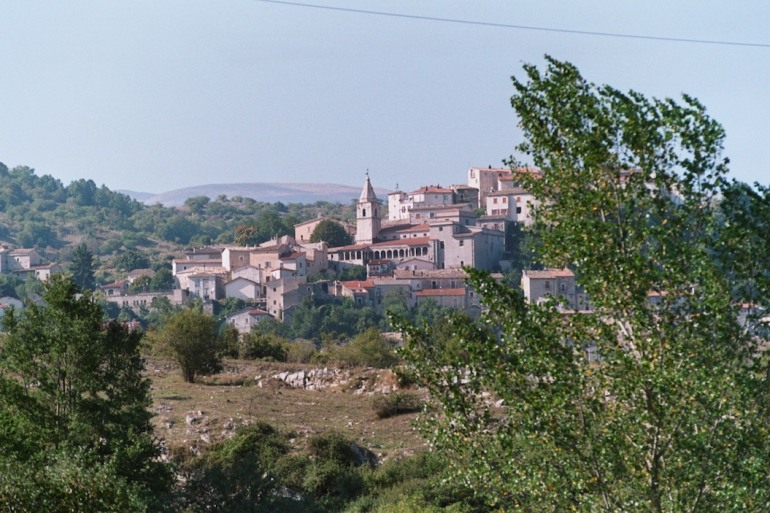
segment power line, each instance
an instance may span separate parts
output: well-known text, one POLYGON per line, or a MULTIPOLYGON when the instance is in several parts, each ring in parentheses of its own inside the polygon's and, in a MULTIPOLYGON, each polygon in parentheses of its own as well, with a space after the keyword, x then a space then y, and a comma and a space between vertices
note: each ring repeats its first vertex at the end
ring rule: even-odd
POLYGON ((470 25, 498 28, 560 33, 578 35, 647 40, 670 42, 732 46, 770 48, 770 44, 715 40, 696 39, 619 33, 590 31, 510 24, 430 16, 416 15, 393 12, 368 10, 335 6, 323 5, 280 0, 253 0, 259 2, 343 12, 429 21, 470 25))

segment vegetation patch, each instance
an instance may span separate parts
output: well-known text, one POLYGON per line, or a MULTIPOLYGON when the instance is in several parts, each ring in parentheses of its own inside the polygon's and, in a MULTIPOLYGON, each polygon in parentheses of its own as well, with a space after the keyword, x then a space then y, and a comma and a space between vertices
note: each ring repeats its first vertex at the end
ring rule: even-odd
POLYGON ((396 392, 391 394, 376 396, 372 401, 372 408, 379 419, 381 419, 407 413, 414 413, 422 410, 424 403, 422 399, 416 394, 407 392, 396 392))

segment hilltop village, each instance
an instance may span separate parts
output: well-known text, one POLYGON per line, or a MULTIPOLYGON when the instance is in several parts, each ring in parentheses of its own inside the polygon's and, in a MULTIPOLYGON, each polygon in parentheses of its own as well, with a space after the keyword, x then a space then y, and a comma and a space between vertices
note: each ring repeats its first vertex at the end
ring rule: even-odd
MULTIPOLYGON (((220 245, 191 248, 171 261, 172 289, 138 288, 137 284, 153 279, 154 269, 133 269, 116 281, 96 286, 101 298, 119 309, 150 310, 157 297, 175 306, 198 300, 209 313, 217 312, 217 304, 232 297, 249 306, 227 316, 226 322, 245 334, 266 317, 285 322, 305 299, 331 296, 351 299, 356 306, 370 307, 383 314, 383 299, 395 294, 404 299, 408 308, 416 308, 427 301, 477 316, 482 309, 476 293, 466 285, 466 267, 487 271, 500 279, 511 269, 515 225, 530 226, 536 199, 522 187, 522 175, 540 176, 540 170, 529 168, 506 169, 470 167, 466 183, 452 186, 427 185, 410 192, 396 190, 379 199, 368 172, 355 206, 355 224, 333 219, 319 213, 317 217, 294 225, 294 235, 279 236, 255 246, 220 245), (333 246, 326 242, 311 242, 314 232, 324 221, 338 223, 353 244, 333 246)), ((530 301, 558 291, 572 309, 588 309, 588 301, 576 286, 574 275, 568 270, 523 271, 521 286, 530 301)), ((63 271, 61 264, 47 263, 35 249, 0 249, 0 273, 46 280, 49 276, 63 271)), ((22 302, 12 297, 0 298, 0 304, 21 308, 22 302)))
MULTIPOLYGON (((412 192, 398 190, 388 193, 386 211, 367 174, 356 207, 356 225, 344 227, 353 237, 353 245, 330 247, 324 242, 310 243, 313 230, 327 218, 321 217, 295 225, 295 236, 283 236, 254 247, 207 247, 191 249, 171 263, 176 288, 172 292, 128 294, 132 281, 142 276, 142 270, 135 271, 125 279, 102 286, 105 299, 122 307, 149 307, 156 296, 165 296, 175 305, 198 297, 206 305, 228 298, 242 299, 252 306, 229 315, 226 321, 245 333, 266 316, 285 321, 304 299, 319 295, 326 295, 351 298, 357 306, 369 306, 381 312, 383 299, 390 294, 401 294, 412 308, 427 300, 476 315, 481 312, 478 297, 465 283, 467 276, 462 267, 471 267, 499 274, 510 268, 507 232, 514 223, 532 224, 531 209, 536 201, 521 185, 521 173, 540 173, 534 169, 471 168, 467 170, 467 184, 447 186, 424 186, 412 192), (311 282, 307 278, 335 274, 352 267, 365 267, 366 279, 346 281, 317 279, 311 282)), ((578 301, 573 275, 568 271, 539 271, 525 274, 522 285, 529 294, 541 295, 557 289, 572 302, 578 301)))

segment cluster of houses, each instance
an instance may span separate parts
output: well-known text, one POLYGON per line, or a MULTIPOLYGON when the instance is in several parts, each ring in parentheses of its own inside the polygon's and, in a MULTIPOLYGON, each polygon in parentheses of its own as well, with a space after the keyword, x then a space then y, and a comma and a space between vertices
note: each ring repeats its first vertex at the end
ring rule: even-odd
MULTIPOLYGON (((507 270, 507 232, 513 223, 532 224, 531 210, 536 201, 520 184, 522 173, 539 174, 535 169, 498 169, 490 168, 469 168, 466 184, 446 186, 429 185, 410 192, 398 190, 388 193, 386 209, 375 193, 368 172, 357 204, 355 225, 343 224, 356 241, 351 246, 329 247, 325 242, 310 243, 311 235, 323 217, 296 224, 294 236, 281 237, 255 247, 209 247, 192 249, 172 262, 175 289, 164 292, 134 292, 133 283, 143 277, 152 278, 152 269, 133 270, 123 279, 100 287, 104 300, 131 309, 151 308, 155 298, 164 297, 172 304, 183 304, 196 298, 213 311, 213 302, 237 297, 252 305, 226 319, 241 332, 246 332, 267 316, 285 321, 307 296, 326 295, 350 298, 356 304, 382 311, 385 298, 396 293, 412 307, 429 300, 443 306, 464 310, 476 316, 481 308, 478 298, 466 283, 467 276, 462 267, 472 267, 496 273, 507 270), (323 278, 355 265, 366 268, 366 280, 334 281, 323 278)), ((521 284, 531 300, 558 292, 576 309, 587 308, 588 302, 575 283, 575 278, 569 270, 525 271, 521 284)), ((42 281, 63 270, 59 264, 44 263, 36 250, 0 248, 0 273, 13 273, 22 277, 32 276, 42 281)))
POLYGON ((33 277, 41 281, 47 280, 51 275, 61 273, 62 269, 60 265, 56 263, 44 263, 40 255, 35 249, 25 248, 12 249, 3 246, 0 250, 0 274, 14 274, 23 279, 33 277))
MULTIPOLYGON (((198 297, 206 304, 228 298, 240 298, 252 306, 229 316, 227 321, 245 333, 267 316, 284 321, 304 299, 318 294, 350 298, 357 305, 382 310, 384 299, 391 294, 400 294, 412 308, 429 299, 443 306, 464 310, 475 316, 481 309, 476 293, 466 285, 467 276, 462 267, 470 267, 497 273, 508 269, 506 233, 514 222, 529 225, 532 221, 531 210, 536 201, 520 184, 521 174, 539 174, 535 169, 497 169, 489 168, 469 168, 466 185, 426 186, 412 192, 394 191, 388 194, 387 211, 375 193, 368 172, 356 208, 356 225, 346 227, 354 236, 354 245, 329 248, 325 242, 310 243, 310 236, 323 217, 295 225, 295 236, 284 236, 255 247, 216 247, 194 248, 172 262, 176 290, 166 293, 130 293, 130 283, 141 274, 141 270, 119 282, 103 287, 106 300, 130 308, 149 307, 154 297, 165 296, 175 305, 198 297), (357 281, 334 281, 322 279, 330 271, 339 272, 354 266, 366 267, 367 279, 357 281)), ((584 307, 589 303, 576 287, 574 276, 566 269, 525 273, 522 282, 532 301, 555 290, 571 298, 576 308, 584 307)))
MULTIPOLYGON (((15 275, 22 279, 34 278, 39 280, 44 281, 54 274, 62 273, 62 269, 60 265, 56 263, 44 263, 40 255, 35 249, 27 248, 19 248, 15 249, 6 247, 0 247, 0 274, 10 274, 15 275)), ((0 318, 4 315, 6 308, 12 307, 18 310, 23 308, 23 302, 15 297, 8 296, 0 297, 0 318)))

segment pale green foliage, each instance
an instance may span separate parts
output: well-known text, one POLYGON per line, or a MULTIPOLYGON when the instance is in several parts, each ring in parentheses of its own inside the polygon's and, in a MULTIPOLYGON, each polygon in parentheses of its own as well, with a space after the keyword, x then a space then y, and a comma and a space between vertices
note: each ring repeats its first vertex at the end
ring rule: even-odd
POLYGON ((398 358, 395 352, 393 343, 383 336, 379 329, 372 327, 354 337, 350 341, 330 349, 330 360, 341 365, 360 366, 367 366, 379 368, 388 368, 398 363, 398 358))
MULTIPOLYGON (((545 73, 525 65, 526 81, 514 78, 516 93, 511 99, 527 142, 518 147, 543 171, 542 179, 526 179, 526 185, 541 203, 536 212, 543 260, 550 266, 572 266, 596 309, 593 314, 562 313, 555 304, 527 304, 515 291, 473 271, 470 280, 489 310, 478 324, 452 319, 449 326, 460 349, 438 355, 432 342, 432 330, 410 328, 405 354, 413 368, 414 378, 428 386, 442 408, 429 425, 433 443, 452 457, 457 479, 472 488, 491 505, 529 512, 702 512, 769 511, 770 507, 770 456, 766 368, 756 356, 756 342, 738 322, 732 279, 743 275, 716 253, 741 255, 736 261, 750 261, 757 246, 742 247, 735 237, 722 236, 715 206, 727 164, 721 157, 723 131, 696 100, 685 96, 682 105, 671 100, 654 100, 587 83, 572 65, 549 59, 545 73)), ((753 300, 766 305, 767 297, 757 293, 753 300)))

